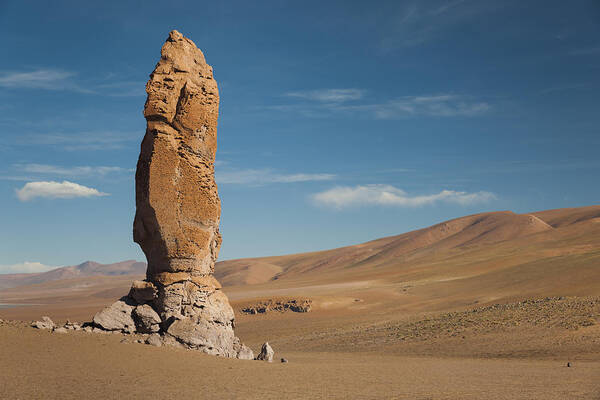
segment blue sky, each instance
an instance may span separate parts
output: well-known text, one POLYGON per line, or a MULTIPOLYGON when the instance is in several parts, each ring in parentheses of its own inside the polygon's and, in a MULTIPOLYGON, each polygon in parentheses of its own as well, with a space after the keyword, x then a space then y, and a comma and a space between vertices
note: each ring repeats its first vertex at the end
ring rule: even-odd
POLYGON ((0 1, 0 31, 2 38, 0 69, 0 272, 34 271, 91 260, 107 263, 144 256, 131 238, 134 209, 134 170, 145 127, 142 111, 145 98, 144 85, 159 56, 160 48, 172 28, 180 31, 201 47, 219 82, 221 105, 218 133, 217 176, 223 207, 221 227, 224 238, 220 259, 281 254, 331 248, 400 233, 472 213, 500 210, 520 212, 599 204, 600 5, 599 1, 347 1, 195 2, 154 2, 0 1))

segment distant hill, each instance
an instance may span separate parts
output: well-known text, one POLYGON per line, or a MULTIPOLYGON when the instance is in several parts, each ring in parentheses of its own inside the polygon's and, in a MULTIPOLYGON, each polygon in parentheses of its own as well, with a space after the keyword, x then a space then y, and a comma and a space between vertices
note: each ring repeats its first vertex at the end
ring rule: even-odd
POLYGON ((128 260, 111 264, 102 264, 91 261, 87 261, 81 264, 74 266, 69 266, 58 268, 42 273, 18 274, 6 274, 0 275, 0 289, 43 283, 52 281, 84 277, 101 276, 143 275, 144 275, 146 270, 146 263, 133 260, 128 260))
POLYGON ((323 275, 323 279, 351 280, 360 277, 382 278, 388 280, 401 275, 406 279, 406 272, 413 269, 416 276, 435 267, 438 273, 443 270, 445 265, 458 269, 464 269, 467 274, 483 274, 502 267, 514 267, 533 262, 586 264, 597 268, 600 274, 600 205, 587 207, 561 209, 522 214, 516 214, 509 211, 491 212, 461 217, 426 228, 361 244, 323 251, 280 256, 231 260, 217 263, 215 275, 224 286, 255 284, 272 280, 301 279, 323 275))

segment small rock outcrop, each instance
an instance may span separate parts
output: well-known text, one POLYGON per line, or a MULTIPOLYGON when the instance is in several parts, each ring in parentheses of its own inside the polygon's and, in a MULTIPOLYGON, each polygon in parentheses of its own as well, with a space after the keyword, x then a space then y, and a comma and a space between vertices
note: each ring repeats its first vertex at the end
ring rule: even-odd
POLYGON ((274 353, 274 351, 267 341, 262 346, 261 351, 257 357, 256 356, 256 360, 271 362, 273 361, 274 353))
POLYGON ((145 253, 148 263, 145 281, 134 281, 128 295, 100 312, 94 318, 94 326, 103 330, 151 334, 152 342, 182 346, 220 356, 252 359, 253 353, 234 334, 234 312, 213 273, 221 242, 219 228, 221 205, 214 177, 214 166, 217 143, 217 123, 219 108, 219 94, 211 66, 207 64, 203 54, 192 41, 176 31, 171 31, 161 50, 161 56, 146 86, 147 98, 144 109, 147 126, 142 143, 136 171, 136 213, 133 225, 133 237, 145 253))
POLYGON ((46 329, 51 330, 55 328, 55 325, 53 321, 47 316, 43 316, 41 320, 33 322, 32 326, 39 329, 46 329))

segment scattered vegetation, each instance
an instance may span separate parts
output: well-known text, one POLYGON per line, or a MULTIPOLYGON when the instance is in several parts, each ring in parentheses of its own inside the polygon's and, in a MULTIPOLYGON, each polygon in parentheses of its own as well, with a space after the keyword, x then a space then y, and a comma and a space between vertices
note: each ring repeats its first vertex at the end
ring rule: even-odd
POLYGON ((594 325, 600 320, 600 298, 581 298, 547 297, 543 299, 530 299, 515 303, 493 305, 460 312, 450 312, 408 323, 394 323, 368 328, 372 333, 385 332, 401 340, 425 340, 447 336, 451 337, 466 334, 481 334, 497 332, 520 326, 529 326, 545 328, 561 328, 569 330, 576 330, 582 327, 594 325))

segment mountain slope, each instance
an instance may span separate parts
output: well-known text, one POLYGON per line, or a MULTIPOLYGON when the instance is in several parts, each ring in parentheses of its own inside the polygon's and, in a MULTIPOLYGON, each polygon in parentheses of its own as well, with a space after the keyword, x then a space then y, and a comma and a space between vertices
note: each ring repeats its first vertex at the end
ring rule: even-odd
POLYGON ((517 214, 507 211, 478 214, 455 219, 422 229, 357 245, 324 251, 281 256, 224 261, 217 264, 216 276, 226 286, 266 282, 273 279, 281 280, 306 277, 315 274, 336 274, 341 281, 361 275, 370 276, 384 275, 393 280, 394 272, 401 273, 420 265, 424 271, 430 266, 444 263, 467 269, 475 262, 480 272, 499 267, 509 267, 547 258, 592 252, 600 241, 600 205, 580 208, 552 210, 528 214, 517 214))
POLYGON ((0 275, 0 289, 43 283, 52 281, 70 279, 82 277, 101 276, 141 275, 145 274, 146 264, 142 262, 138 262, 134 260, 127 260, 121 262, 110 264, 102 264, 91 261, 87 261, 79 265, 63 267, 41 273, 23 274, 10 274, 0 275))

